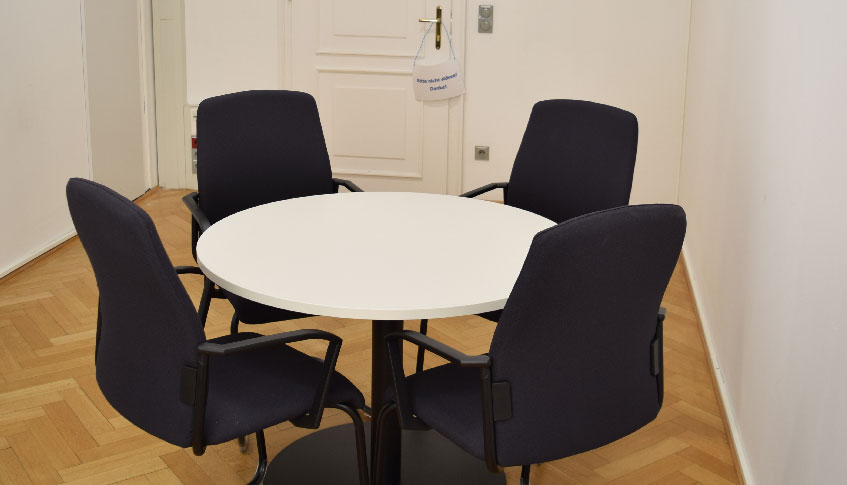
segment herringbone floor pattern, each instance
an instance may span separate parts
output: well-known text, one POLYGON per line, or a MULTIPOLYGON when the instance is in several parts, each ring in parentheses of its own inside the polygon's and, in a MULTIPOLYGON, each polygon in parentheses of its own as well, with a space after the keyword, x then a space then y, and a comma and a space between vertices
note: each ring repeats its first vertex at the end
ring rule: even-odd
MULTIPOLYGON (((156 439, 127 422, 105 401, 95 382, 93 354, 97 298, 97 288, 88 260, 77 238, 0 281, 0 482, 7 484, 42 483, 222 483, 244 483, 252 474, 256 462, 255 445, 243 456, 234 442, 211 447, 202 458, 156 439)), ((703 347, 699 325, 684 271, 679 265, 663 301, 669 312, 665 329, 665 401, 657 420, 630 436, 600 449, 533 468, 532 479, 536 485, 595 483, 655 484, 738 483, 735 458, 727 439, 722 409, 717 399, 703 347)), ((298 328, 323 328, 345 339, 338 368, 368 396, 370 360, 370 322, 318 317, 305 320, 250 328, 267 334, 298 328)), ((189 249, 189 216, 179 199, 186 191, 154 190, 138 202, 152 216, 174 264, 193 264, 189 249)), ((476 316, 432 321, 429 334, 468 353, 486 352, 494 327, 476 316)), ((266 431, 270 457, 308 431, 282 424, 266 431)), ((217 299, 212 305, 206 330, 209 337, 226 334, 232 311, 228 303, 217 299)), ((199 276, 182 277, 196 304, 203 286, 199 276)), ((348 419, 335 410, 328 410, 323 427, 347 423, 348 419)), ((507 469, 509 484, 517 483, 518 469, 507 469)), ((429 354, 427 364, 434 365, 438 360, 429 354)), ((300 347, 318 354, 322 348, 300 347)), ((412 365, 411 349, 407 357, 412 365)))

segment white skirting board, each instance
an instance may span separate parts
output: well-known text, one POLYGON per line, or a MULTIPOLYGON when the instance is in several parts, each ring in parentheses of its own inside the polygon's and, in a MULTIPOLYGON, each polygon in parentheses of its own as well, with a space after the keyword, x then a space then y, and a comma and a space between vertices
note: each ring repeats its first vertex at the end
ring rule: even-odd
POLYGON ((77 235, 76 230, 71 230, 70 232, 53 240, 41 248, 35 250, 21 260, 10 265, 4 268, 0 269, 0 278, 3 278, 19 268, 49 251, 66 241, 77 235))
POLYGON ((747 485, 755 485, 750 466, 741 438, 740 431, 737 425, 734 411, 731 407, 727 388, 723 378, 719 363, 714 352, 714 347, 709 320, 702 301, 702 294, 699 288, 694 270, 690 264, 688 246, 684 242, 682 251, 689 285, 706 344, 706 352, 715 375, 718 389, 729 428, 729 438, 732 442, 736 452, 742 478, 747 485))

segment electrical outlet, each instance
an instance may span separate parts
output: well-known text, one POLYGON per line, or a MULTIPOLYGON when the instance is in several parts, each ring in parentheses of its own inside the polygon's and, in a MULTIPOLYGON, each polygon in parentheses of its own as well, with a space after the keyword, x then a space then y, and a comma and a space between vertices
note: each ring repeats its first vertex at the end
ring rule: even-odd
POLYGON ((493 5, 479 5, 478 18, 478 33, 493 33, 493 5))
POLYGON ((489 146, 475 146, 475 160, 489 160, 489 146))

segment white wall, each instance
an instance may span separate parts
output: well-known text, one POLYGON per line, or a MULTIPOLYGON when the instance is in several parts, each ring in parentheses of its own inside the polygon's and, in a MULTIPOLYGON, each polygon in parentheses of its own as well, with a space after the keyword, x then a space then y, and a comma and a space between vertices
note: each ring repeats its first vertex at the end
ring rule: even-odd
MULTIPOLYGON (((614 105, 635 113, 639 119, 640 135, 632 202, 676 201, 682 124, 690 0, 659 0, 598 2, 583 0, 521 2, 488 0, 481 2, 467 1, 466 85, 463 153, 464 157, 463 188, 467 190, 489 182, 507 180, 533 103, 552 98, 584 99, 614 105), (477 8, 480 3, 495 5, 494 34, 477 34, 477 8), (491 146, 491 161, 474 161, 473 145, 491 146)), ((213 95, 247 89, 276 89, 282 86, 278 0, 253 0, 249 2, 185 0, 188 101, 191 105, 213 95)))
POLYGON ((281 35, 278 10, 278 0, 248 0, 235 2, 227 0, 185 0, 185 18, 187 97, 188 104, 195 105, 207 97, 250 89, 279 89, 281 73, 280 39, 281 35))
POLYGON ((634 112, 639 122, 639 142, 632 197, 633 202, 676 201, 681 140, 690 1, 686 0, 598 1, 584 0, 522 2, 487 0, 467 2, 466 77, 463 186, 467 190, 491 182, 507 180, 533 104, 541 100, 555 98, 582 99, 604 103, 634 112), (482 3, 494 5, 494 28, 491 34, 477 33, 478 5, 482 3), (474 161, 474 145, 491 146, 491 161, 474 161))
POLYGON ((72 234, 73 230, 65 198, 64 187, 69 177, 89 177, 89 154, 86 129, 87 121, 84 84, 80 10, 80 1, 30 0, 0 3, 0 92, 0 277, 72 234))
POLYGON ((761 484, 824 484, 847 483, 843 454, 847 447, 847 256, 847 196, 844 188, 847 177, 847 33, 842 24, 847 15, 847 4, 837 1, 794 2, 711 0, 692 3, 690 52, 679 198, 688 213, 689 225, 685 252, 703 322, 722 376, 727 408, 739 438, 748 475, 761 484))

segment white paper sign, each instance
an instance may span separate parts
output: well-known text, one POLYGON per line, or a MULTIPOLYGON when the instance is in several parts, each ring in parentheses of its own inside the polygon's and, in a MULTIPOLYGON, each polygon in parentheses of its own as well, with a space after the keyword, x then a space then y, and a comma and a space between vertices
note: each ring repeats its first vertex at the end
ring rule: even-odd
POLYGON ((429 101, 446 99, 461 95, 465 92, 463 78, 458 61, 454 59, 446 62, 434 65, 427 65, 415 64, 412 71, 413 84, 415 99, 419 101, 429 101))
POLYGON ((452 59, 440 64, 430 65, 418 65, 417 61, 428 35, 434 23, 430 23, 422 38, 419 48, 413 61, 412 78, 415 99, 419 101, 431 101, 447 99, 461 95, 465 92, 463 77, 452 46, 450 31, 446 27, 444 30, 447 36, 452 59))

